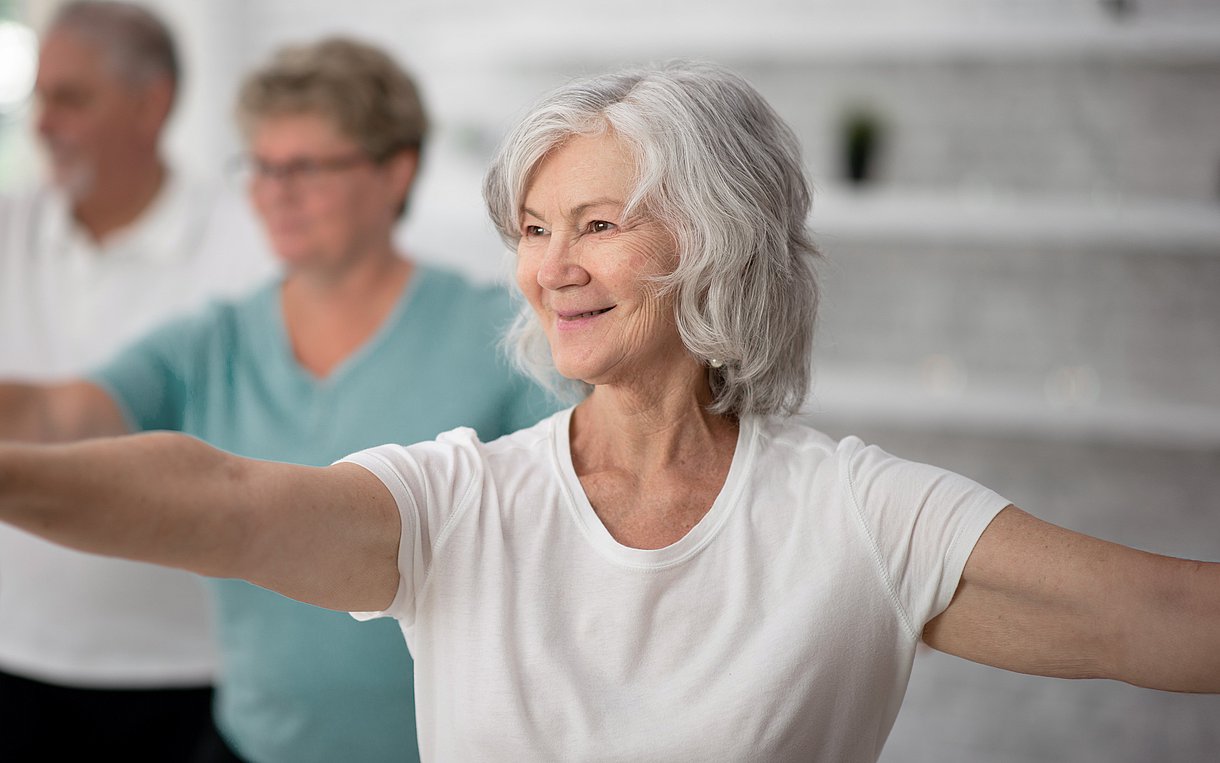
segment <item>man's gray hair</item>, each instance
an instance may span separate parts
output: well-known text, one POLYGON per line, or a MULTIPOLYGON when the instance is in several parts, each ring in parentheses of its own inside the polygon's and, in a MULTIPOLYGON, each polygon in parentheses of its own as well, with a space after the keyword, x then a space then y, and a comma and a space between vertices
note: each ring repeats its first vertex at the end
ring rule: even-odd
MULTIPOLYGON (((567 84, 544 98, 504 140, 484 181, 484 195, 492 220, 507 245, 515 247, 521 236, 522 204, 534 171, 550 153, 574 136, 612 132, 634 155, 637 179, 626 213, 640 212, 661 222, 678 241, 678 266, 657 281, 674 296, 676 324, 687 351, 707 365, 714 398, 710 411, 728 415, 794 413, 805 400, 811 372, 812 337, 820 293, 813 266, 818 254, 805 226, 812 199, 795 135, 757 91, 738 75, 713 65, 681 62, 650 70, 631 70, 567 84)), ((563 379, 556 373, 544 333, 528 305, 523 304, 505 340, 521 368, 566 398, 579 399, 590 392, 590 385, 563 379)))
POLYGON ((176 91, 180 73, 179 60, 173 38, 166 24, 148 9, 130 3, 107 0, 77 0, 63 5, 51 19, 49 31, 67 31, 100 47, 111 60, 117 75, 133 85, 143 85, 159 77, 167 78, 176 91))

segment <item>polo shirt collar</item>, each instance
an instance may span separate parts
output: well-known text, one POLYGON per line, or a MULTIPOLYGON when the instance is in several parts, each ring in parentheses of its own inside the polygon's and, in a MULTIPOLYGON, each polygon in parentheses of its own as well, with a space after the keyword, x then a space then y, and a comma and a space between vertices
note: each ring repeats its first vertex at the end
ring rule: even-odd
POLYGON ((98 245, 72 216, 69 199, 57 190, 48 190, 44 214, 40 215, 36 237, 42 249, 52 251, 78 247, 104 256, 109 260, 124 260, 150 262, 171 262, 187 258, 193 250, 193 240, 203 233, 204 216, 199 208, 205 200, 195 197, 179 174, 167 169, 163 185, 147 209, 132 223, 111 233, 98 245))

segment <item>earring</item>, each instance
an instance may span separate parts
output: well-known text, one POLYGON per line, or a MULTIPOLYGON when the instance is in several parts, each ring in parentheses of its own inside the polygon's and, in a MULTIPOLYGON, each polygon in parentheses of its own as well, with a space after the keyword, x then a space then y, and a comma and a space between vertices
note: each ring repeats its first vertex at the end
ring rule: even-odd
POLYGON ((712 368, 720 368, 724 366, 724 361, 720 359, 716 358, 711 358, 708 362, 712 368))

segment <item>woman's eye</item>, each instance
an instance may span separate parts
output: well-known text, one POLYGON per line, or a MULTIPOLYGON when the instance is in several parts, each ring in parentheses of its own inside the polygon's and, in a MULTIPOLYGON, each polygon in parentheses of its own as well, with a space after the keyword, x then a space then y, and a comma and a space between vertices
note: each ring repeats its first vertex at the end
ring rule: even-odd
POLYGON ((613 223, 601 220, 595 220, 589 223, 589 230, 594 233, 606 232, 613 229, 615 227, 613 223))
POLYGON ((532 237, 541 236, 545 234, 545 229, 540 226, 534 225, 525 225, 524 230, 525 236, 532 237))

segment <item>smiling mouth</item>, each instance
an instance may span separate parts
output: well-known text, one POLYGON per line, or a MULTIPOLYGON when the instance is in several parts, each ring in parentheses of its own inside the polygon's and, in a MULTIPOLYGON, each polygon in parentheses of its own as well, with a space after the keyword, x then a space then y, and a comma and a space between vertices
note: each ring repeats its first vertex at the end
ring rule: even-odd
POLYGON ((589 311, 588 312, 567 314, 560 314, 559 317, 562 320, 577 320, 592 317, 603 314, 615 308, 612 306, 606 308, 589 311))

